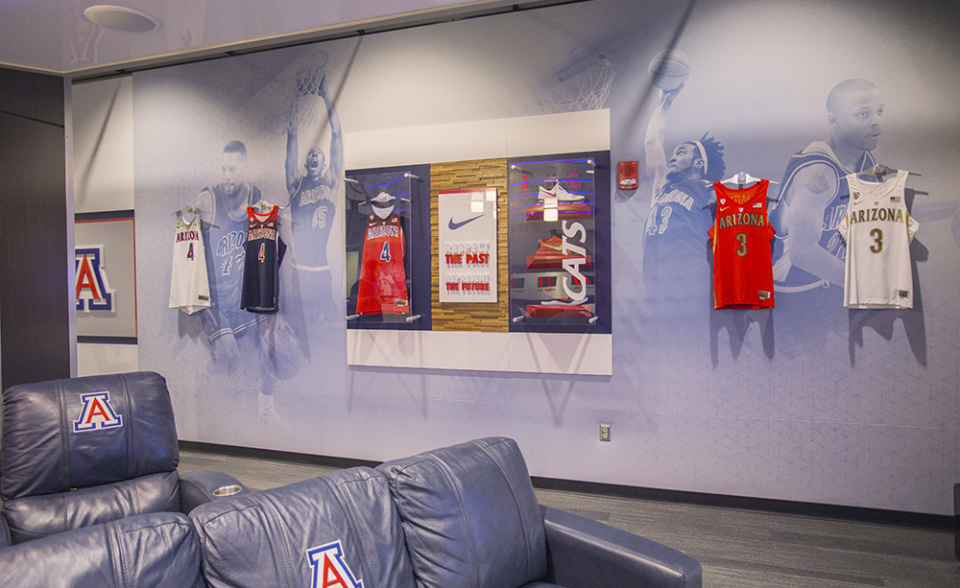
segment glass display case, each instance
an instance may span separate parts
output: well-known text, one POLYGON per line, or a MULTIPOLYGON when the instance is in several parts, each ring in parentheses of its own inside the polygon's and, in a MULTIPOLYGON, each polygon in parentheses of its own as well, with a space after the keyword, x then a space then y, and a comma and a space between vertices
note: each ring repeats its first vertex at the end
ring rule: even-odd
POLYGON ((422 209, 425 204, 429 215, 429 170, 420 169, 426 165, 397 168, 348 171, 346 175, 346 205, 345 226, 347 283, 347 319, 349 328, 423 328, 424 311, 429 315, 430 278, 429 267, 429 240, 425 249, 419 243, 423 232, 422 209), (426 272, 424 266, 422 258, 426 258, 426 272))
POLYGON ((508 159, 509 209, 509 281, 511 331, 609 332, 609 165, 608 152, 508 159))

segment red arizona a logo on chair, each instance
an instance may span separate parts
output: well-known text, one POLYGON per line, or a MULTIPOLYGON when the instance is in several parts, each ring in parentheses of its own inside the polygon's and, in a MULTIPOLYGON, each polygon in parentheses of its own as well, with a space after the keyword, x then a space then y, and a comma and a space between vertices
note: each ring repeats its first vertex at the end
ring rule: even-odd
POLYGON ((344 559, 340 540, 338 540, 321 546, 312 548, 307 551, 308 558, 313 571, 311 588, 363 588, 363 582, 357 580, 344 559))
POLYGON ((108 392, 105 391, 81 395, 83 406, 79 419, 73 422, 74 432, 80 432, 118 427, 122 426, 122 417, 118 415, 110 404, 108 392))

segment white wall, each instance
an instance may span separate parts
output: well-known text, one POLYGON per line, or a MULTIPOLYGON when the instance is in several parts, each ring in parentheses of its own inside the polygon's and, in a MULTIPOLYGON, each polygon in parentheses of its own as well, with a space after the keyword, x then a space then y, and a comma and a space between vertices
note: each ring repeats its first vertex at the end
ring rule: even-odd
MULTIPOLYGON (((74 213, 82 213, 127 210, 134 209, 132 79, 127 76, 100 81, 74 84, 72 89, 73 129, 73 179, 74 213)), ((137 346, 128 344, 90 343, 77 343, 77 376, 134 371, 138 369, 137 346)))

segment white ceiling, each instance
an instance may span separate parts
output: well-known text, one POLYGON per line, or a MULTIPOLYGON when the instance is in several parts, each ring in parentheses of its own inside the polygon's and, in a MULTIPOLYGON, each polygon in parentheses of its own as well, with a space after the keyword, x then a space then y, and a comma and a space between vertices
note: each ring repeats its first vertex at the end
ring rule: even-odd
POLYGON ((260 47, 286 44, 420 24, 567 1, 517 0, 184 0, 0 0, 0 66, 54 73, 76 78, 93 76, 260 47), (140 11, 157 20, 161 25, 155 30, 143 33, 129 33, 103 29, 82 15, 89 6, 111 4, 140 11))

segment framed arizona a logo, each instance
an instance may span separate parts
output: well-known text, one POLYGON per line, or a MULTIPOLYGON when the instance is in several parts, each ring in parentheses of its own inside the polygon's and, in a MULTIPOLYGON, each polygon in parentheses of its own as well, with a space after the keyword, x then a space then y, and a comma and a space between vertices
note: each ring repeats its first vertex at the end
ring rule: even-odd
POLYGON ((105 338, 112 341, 135 340, 137 334, 136 309, 134 226, 133 210, 99 213, 83 213, 75 215, 75 283, 78 342, 93 342, 105 338))

